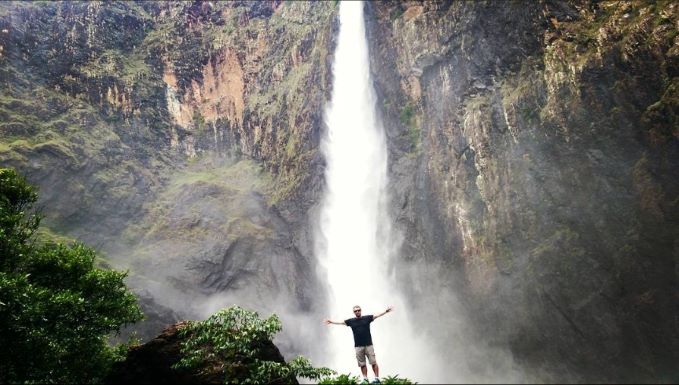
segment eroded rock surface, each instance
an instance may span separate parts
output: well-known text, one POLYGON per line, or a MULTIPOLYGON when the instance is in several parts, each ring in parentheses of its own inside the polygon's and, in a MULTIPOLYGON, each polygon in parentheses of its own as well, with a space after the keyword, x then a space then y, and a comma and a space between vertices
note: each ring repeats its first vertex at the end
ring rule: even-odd
POLYGON ((679 185, 674 176, 679 160, 677 121, 677 32, 679 8, 674 2, 617 1, 613 2, 563 1, 525 2, 420 2, 372 3, 370 28, 374 69, 391 146, 393 211, 405 236, 401 279, 407 283, 416 307, 431 292, 459 293, 437 303, 438 313, 425 304, 422 311, 442 321, 437 328, 448 350, 457 340, 445 334, 446 320, 458 316, 454 311, 461 301, 481 340, 510 347, 513 357, 540 381, 666 381, 679 378, 675 363, 679 357, 679 332, 676 321, 679 309, 677 200, 679 185))

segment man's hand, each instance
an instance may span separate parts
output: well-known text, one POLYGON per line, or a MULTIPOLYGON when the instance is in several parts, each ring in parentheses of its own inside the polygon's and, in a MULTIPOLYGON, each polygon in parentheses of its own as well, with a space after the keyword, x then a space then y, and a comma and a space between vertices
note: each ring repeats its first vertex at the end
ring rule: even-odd
POLYGON ((388 306, 388 308, 383 312, 376 315, 374 315, 373 319, 375 319, 382 316, 387 313, 393 311, 393 306, 388 306))
POLYGON ((326 319, 322 322, 324 322, 324 324, 328 325, 332 324, 332 321, 328 319, 326 319))

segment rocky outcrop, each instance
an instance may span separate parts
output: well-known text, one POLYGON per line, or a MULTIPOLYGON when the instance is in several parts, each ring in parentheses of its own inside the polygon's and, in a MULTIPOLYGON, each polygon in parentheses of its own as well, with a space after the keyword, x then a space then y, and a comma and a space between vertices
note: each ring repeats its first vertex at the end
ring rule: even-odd
MULTIPOLYGON (((406 282, 417 282, 410 289, 413 306, 423 303, 427 293, 441 291, 458 292, 481 340, 509 346, 515 358, 527 369, 527 376, 542 381, 666 381, 679 378, 675 363, 679 355, 677 254, 678 183, 672 176, 679 162, 679 147, 676 115, 677 87, 677 32, 679 8, 675 3, 559 1, 530 2, 413 2, 372 4, 370 29, 374 71, 390 139, 394 213, 405 236, 401 277, 406 282)), ((433 319, 452 319, 453 299, 441 310, 421 309, 433 319)))
MULTIPOLYGON (((181 351, 181 344, 183 339, 178 333, 186 323, 180 322, 167 328, 159 335, 143 345, 135 346, 130 349, 125 360, 115 364, 104 382, 108 384, 211 384, 237 383, 242 382, 249 375, 245 367, 240 370, 233 370, 234 377, 230 377, 224 372, 223 367, 234 367, 229 363, 222 363, 218 365, 213 363, 208 367, 198 368, 193 371, 185 369, 176 369, 172 367, 182 358, 181 351)), ((280 363, 286 363, 277 347, 270 341, 266 341, 260 348, 261 354, 258 358, 264 361, 270 361, 280 363)))

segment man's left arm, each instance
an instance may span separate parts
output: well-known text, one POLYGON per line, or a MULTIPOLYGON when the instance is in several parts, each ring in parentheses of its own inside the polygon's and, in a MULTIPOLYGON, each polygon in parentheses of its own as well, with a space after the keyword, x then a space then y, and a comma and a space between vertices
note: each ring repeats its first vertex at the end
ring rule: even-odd
POLYGON ((393 306, 389 306, 386 310, 380 313, 373 316, 373 320, 378 318, 392 311, 393 311, 393 306))

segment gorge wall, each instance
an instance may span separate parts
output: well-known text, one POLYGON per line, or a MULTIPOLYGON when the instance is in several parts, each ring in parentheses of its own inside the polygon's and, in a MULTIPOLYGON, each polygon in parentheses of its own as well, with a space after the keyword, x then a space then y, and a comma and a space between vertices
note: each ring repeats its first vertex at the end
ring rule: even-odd
MULTIPOLYGON (((678 141, 678 7, 673 1, 625 1, 544 0, 533 2, 510 1, 370 2, 366 10, 373 74, 389 145, 392 216, 404 239, 399 259, 391 264, 409 301, 409 310, 440 343, 432 348, 449 357, 468 356, 467 371, 479 373, 517 371, 511 379, 530 381, 678 381, 679 344, 678 141)), ((130 282, 146 305, 148 338, 179 318, 200 318, 231 302, 281 314, 286 337, 279 345, 284 353, 316 354, 310 346, 322 346, 325 288, 316 271, 311 237, 323 184, 324 163, 318 149, 330 87, 337 8, 335 2, 3 2, 0 11, 0 166, 15 168, 38 186, 46 218, 43 236, 59 240, 80 239, 99 248, 110 266, 130 270, 130 282)))
POLYGON ((0 161, 3 167, 14 167, 40 188, 41 204, 45 207, 44 236, 60 240, 79 239, 99 248, 110 266, 130 270, 129 282, 140 295, 149 319, 141 337, 152 338, 167 324, 181 318, 202 318, 224 305, 238 304, 293 317, 317 307, 323 291, 316 278, 306 214, 321 184, 322 160, 317 151, 323 111, 329 89, 335 7, 334 3, 227 2, 94 2, 5 2, 0 5, 0 62, 2 93, 0 100, 0 161))
POLYGON ((373 67, 383 102, 383 114, 391 137, 393 213, 407 240, 403 244, 401 278, 413 298, 427 298, 428 293, 457 292, 438 302, 412 301, 417 311, 439 321, 444 351, 453 349, 457 337, 446 335, 446 323, 460 314, 438 310, 465 308, 479 339, 509 347, 515 360, 526 364, 526 375, 549 381, 676 381, 679 349, 677 208, 678 121, 677 35, 679 6, 672 2, 615 1, 451 2, 370 3, 373 67))

